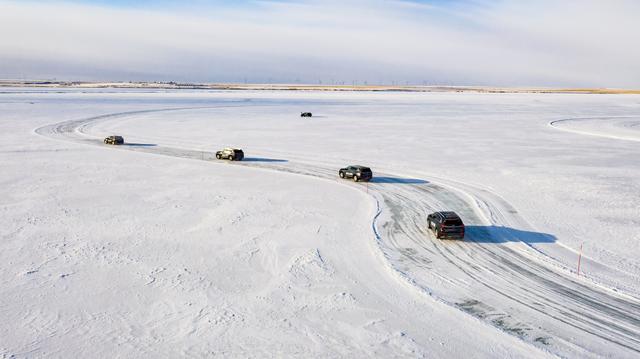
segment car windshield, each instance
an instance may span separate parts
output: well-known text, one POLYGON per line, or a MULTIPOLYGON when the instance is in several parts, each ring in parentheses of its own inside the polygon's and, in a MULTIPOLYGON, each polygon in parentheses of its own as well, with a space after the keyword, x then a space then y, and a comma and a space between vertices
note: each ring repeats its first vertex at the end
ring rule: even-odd
POLYGON ((462 220, 458 218, 456 219, 449 219, 445 220, 444 224, 450 226, 459 226, 463 225, 462 220))

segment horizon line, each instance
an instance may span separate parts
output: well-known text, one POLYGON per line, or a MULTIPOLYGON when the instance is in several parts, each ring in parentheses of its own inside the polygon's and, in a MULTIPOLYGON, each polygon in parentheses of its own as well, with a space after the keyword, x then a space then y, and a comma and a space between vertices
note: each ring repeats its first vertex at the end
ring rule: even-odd
POLYGON ((595 94, 640 94, 640 89, 629 88, 597 87, 579 87, 519 86, 460 85, 434 84, 428 85, 406 84, 324 84, 302 83, 252 83, 230 82, 189 82, 167 81, 87 81, 48 79, 0 79, 0 87, 48 87, 79 88, 164 89, 191 89, 214 90, 224 89, 229 90, 305 90, 328 91, 395 91, 418 92, 471 92, 494 93, 572 93, 595 94))

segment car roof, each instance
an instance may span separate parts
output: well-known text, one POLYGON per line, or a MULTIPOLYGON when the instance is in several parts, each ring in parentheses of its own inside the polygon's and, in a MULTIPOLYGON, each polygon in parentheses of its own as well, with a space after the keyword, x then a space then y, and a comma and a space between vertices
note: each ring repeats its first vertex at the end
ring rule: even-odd
POLYGON ((235 151, 242 151, 241 149, 228 147, 226 148, 224 148, 224 150, 235 151))
POLYGON ((455 212, 451 211, 439 211, 441 212, 436 212, 442 215, 445 219, 458 219, 460 218, 455 212))
POLYGON ((365 166, 359 165, 352 165, 351 167, 357 168, 360 169, 368 169, 370 168, 365 166))

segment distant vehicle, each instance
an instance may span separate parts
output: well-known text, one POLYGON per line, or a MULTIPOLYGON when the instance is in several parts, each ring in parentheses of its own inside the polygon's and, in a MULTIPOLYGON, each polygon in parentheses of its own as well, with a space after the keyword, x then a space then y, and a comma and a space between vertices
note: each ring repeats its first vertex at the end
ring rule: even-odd
POLYGON ((447 211, 443 211, 439 212, 435 212, 427 216, 427 220, 428 228, 432 230, 437 238, 443 238, 464 239, 465 231, 465 227, 462 220, 455 212, 447 211))
POLYGON ((224 148, 223 150, 219 151, 216 152, 216 158, 219 159, 225 159, 233 161, 235 160, 239 161, 243 159, 244 157, 244 153, 242 149, 228 148, 224 148))
POLYGON ((312 113, 310 112, 302 112, 301 115, 301 117, 312 117, 312 113))
POLYGON ((122 136, 110 136, 106 138, 105 137, 104 142, 105 144, 116 145, 120 145, 124 144, 124 140, 122 136))
POLYGON ((339 169, 339 174, 340 178, 352 178, 355 182, 362 181, 368 181, 372 179, 372 172, 370 168, 358 165, 352 165, 347 167, 339 169))

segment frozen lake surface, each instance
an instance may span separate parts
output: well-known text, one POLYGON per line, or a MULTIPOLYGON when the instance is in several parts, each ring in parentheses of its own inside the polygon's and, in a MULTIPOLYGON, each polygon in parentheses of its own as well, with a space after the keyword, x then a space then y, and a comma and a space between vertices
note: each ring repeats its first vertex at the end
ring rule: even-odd
POLYGON ((636 357, 640 352, 640 168, 638 127, 640 96, 627 95, 420 93, 345 93, 270 91, 25 90, 4 88, 0 92, 0 158, 3 163, 0 212, 2 303, 0 354, 23 356, 275 356, 538 357, 555 354, 572 357, 636 357), (465 241, 440 241, 426 230, 426 214, 436 210, 455 210, 468 225, 465 241), (336 170, 351 163, 372 167, 375 178, 369 185, 338 179, 336 170), (243 147, 247 161, 232 163, 216 161, 212 153, 227 146, 243 147), (115 147, 102 144, 103 137, 122 134, 127 144, 115 147), (580 276, 575 264, 582 250, 580 276), (299 117, 304 110, 314 113, 312 118, 299 117))

